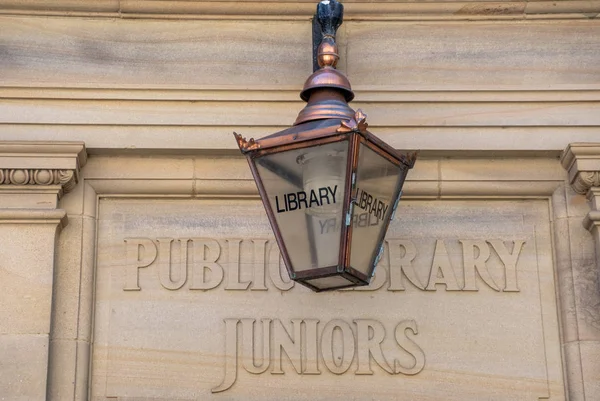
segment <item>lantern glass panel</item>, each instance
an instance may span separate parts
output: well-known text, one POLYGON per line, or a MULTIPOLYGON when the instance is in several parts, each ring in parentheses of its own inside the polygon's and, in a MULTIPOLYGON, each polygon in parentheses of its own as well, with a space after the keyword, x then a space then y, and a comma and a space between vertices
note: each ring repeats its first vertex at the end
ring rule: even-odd
POLYGON ((361 143, 359 149, 355 188, 356 196, 353 209, 350 266, 363 273, 370 276, 380 250, 379 244, 383 239, 387 225, 393 211, 395 201, 404 177, 405 170, 394 164, 365 145, 361 143))
POLYGON ((338 276, 333 276, 325 277, 314 279, 306 280, 307 283, 314 286, 319 289, 323 289, 338 288, 356 285, 352 281, 348 280, 340 275, 336 275, 338 276))
POLYGON ((299 271, 335 266, 339 265, 340 237, 348 153, 348 140, 343 140, 326 144, 274 153, 264 155, 255 159, 256 170, 261 180, 271 209, 282 240, 292 265, 288 268, 299 271))

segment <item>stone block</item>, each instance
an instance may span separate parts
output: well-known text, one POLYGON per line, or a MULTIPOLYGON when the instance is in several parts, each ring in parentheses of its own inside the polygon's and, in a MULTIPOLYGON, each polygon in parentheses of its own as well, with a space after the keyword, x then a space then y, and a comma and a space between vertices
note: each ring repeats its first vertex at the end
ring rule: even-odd
POLYGON ((587 341, 593 340, 600 341, 600 291, 597 290, 600 288, 600 270, 596 264, 596 252, 594 246, 594 240, 592 234, 585 229, 581 223, 581 219, 577 217, 569 218, 569 237, 571 245, 571 254, 573 274, 573 285, 576 303, 577 325, 579 336, 578 340, 587 341))
POLYGON ((54 296, 52 308, 53 308, 53 330, 52 335, 53 339, 73 339, 77 338, 78 319, 80 291, 82 246, 83 237, 82 233, 83 225, 83 217, 79 216, 70 216, 69 221, 69 225, 62 231, 58 241, 57 254, 57 262, 54 271, 54 296))
POLYGON ((50 315, 52 296, 55 236, 57 228, 57 222, 50 224, 0 224, 0 236, 2 243, 0 250, 0 304, 5 306, 0 312, 0 334, 48 334, 50 330, 50 315))
POLYGON ((584 341, 580 343, 581 355, 581 360, 583 375, 586 400, 593 400, 600 399, 600 365, 598 362, 600 359, 600 342, 596 341, 584 341))
POLYGON ((48 335, 20 334, 0 334, 0 401, 46 401, 46 392, 48 357, 48 335))

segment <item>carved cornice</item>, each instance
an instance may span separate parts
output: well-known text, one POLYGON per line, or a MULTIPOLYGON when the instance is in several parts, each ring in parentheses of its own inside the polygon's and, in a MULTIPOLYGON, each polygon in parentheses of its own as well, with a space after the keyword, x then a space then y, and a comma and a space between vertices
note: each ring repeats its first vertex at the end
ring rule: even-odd
POLYGON ((561 157, 561 164, 568 172, 569 182, 574 191, 580 194, 586 194, 592 187, 600 187, 600 143, 573 143, 566 148, 561 157))
POLYGON ((599 235, 598 231, 593 229, 600 227, 600 143, 573 143, 566 148, 561 157, 561 162, 564 168, 568 170, 569 182, 574 191, 580 194, 586 194, 590 205, 590 211, 583 220, 583 226, 589 231, 599 235))
POLYGON ((580 194, 586 194, 591 187, 595 187, 600 186, 600 171, 581 171, 576 174, 575 179, 571 184, 574 191, 580 194))
POLYGON ((64 192, 68 192, 77 184, 76 175, 74 170, 60 170, 38 169, 0 169, 0 185, 60 185, 64 192))
POLYGON ((84 144, 79 142, 31 142, 19 141, 17 142, 0 142, 0 190, 4 191, 18 189, 22 192, 29 190, 45 189, 49 187, 56 187, 58 197, 74 188, 79 180, 79 171, 85 165, 87 158, 84 144))

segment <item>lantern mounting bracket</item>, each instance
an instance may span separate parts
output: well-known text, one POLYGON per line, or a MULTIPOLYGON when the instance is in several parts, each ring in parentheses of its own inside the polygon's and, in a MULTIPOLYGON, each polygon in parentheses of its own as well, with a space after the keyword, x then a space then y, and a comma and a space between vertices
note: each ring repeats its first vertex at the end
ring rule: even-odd
POLYGON ((343 5, 335 0, 323 0, 318 3, 315 15, 313 16, 312 25, 313 72, 317 71, 320 68, 317 59, 318 49, 324 37, 328 36, 335 40, 337 29, 343 24, 343 5))

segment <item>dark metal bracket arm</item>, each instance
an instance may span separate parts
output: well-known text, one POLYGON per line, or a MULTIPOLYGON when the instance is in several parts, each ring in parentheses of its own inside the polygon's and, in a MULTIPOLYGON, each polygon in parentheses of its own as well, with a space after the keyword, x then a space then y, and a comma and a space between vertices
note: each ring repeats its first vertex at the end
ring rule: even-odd
POLYGON ((335 0, 323 0, 318 3, 316 12, 313 18, 312 22, 313 72, 319 69, 317 58, 318 47, 325 36, 332 37, 335 41, 337 30, 343 23, 343 5, 339 2, 335 0))

